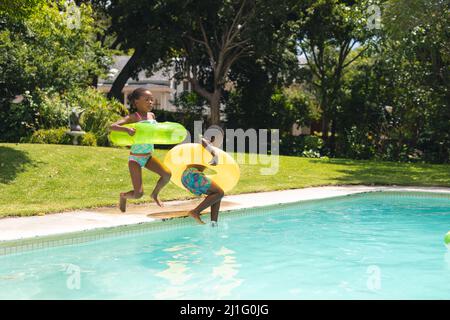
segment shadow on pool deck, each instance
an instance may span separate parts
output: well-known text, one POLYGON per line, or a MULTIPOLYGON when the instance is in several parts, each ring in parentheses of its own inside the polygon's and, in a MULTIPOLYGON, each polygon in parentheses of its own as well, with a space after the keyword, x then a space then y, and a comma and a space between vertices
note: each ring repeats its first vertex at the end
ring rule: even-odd
POLYGON ((35 162, 31 160, 26 152, 18 150, 8 147, 0 146, 0 184, 7 184, 14 180, 17 176, 19 174, 25 171, 27 166, 31 165, 33 166, 37 166, 35 162))
MULTIPOLYGON (((186 217, 188 211, 196 207, 203 199, 192 199, 194 200, 174 201, 170 201, 166 202, 164 207, 162 208, 153 203, 148 204, 129 204, 125 213, 120 212, 119 207, 105 207, 92 209, 88 211, 99 213, 123 215, 145 215, 151 218, 161 219, 165 219, 181 217, 186 217)), ((234 206, 238 205, 238 203, 227 201, 222 201, 221 206, 221 210, 226 210, 234 206)), ((210 208, 205 209, 201 214, 209 214, 210 208)))

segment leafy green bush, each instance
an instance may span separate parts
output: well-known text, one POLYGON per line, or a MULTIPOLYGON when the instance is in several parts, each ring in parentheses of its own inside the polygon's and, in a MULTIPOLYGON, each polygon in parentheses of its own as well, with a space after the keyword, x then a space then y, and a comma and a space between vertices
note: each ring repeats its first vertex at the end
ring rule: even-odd
POLYGON ((39 128, 56 128, 66 126, 68 125, 68 118, 69 112, 66 103, 60 95, 56 93, 48 91, 37 91, 37 102, 36 100, 39 116, 39 128))
POLYGON ((303 137, 304 149, 307 150, 319 151, 323 146, 323 141, 320 137, 313 135, 309 135, 311 136, 305 136, 303 137))
POLYGON ((66 133, 68 129, 66 128, 59 128, 55 129, 41 129, 34 132, 31 137, 27 140, 22 140, 22 142, 27 142, 41 144, 72 144, 72 138, 66 133))
POLYGON ((341 141, 341 146, 343 149, 341 152, 347 157, 354 159, 371 159, 375 156, 376 152, 375 138, 371 134, 366 132, 355 126, 351 126, 353 127, 345 133, 347 134, 343 134, 341 141))
POLYGON ((22 137, 30 137, 34 131, 41 129, 59 128, 67 124, 68 115, 67 108, 58 96, 47 91, 37 89, 32 95, 28 90, 23 95, 23 100, 19 103, 8 103, 0 109, 0 141, 18 142, 22 137))
POLYGON ((302 156, 310 158, 320 158, 321 154, 320 150, 322 150, 323 145, 323 141, 320 137, 313 135, 309 136, 304 136, 303 139, 303 149, 302 156))
POLYGON ((67 10, 63 8, 71 1, 66 0, 60 1, 23 0, 21 1, 10 1, 1 7, 5 9, 0 11, 0 141, 17 142, 22 138, 27 139, 37 130, 62 127, 67 124, 66 106, 56 92, 61 93, 69 91, 76 87, 87 87, 93 79, 105 74, 111 61, 112 52, 106 46, 102 47, 96 38, 97 33, 102 31, 104 27, 95 21, 95 13, 91 5, 84 3, 77 7, 80 12, 79 26, 75 29, 67 21, 67 10), (12 104, 11 100, 17 95, 22 95, 26 98, 20 103, 12 104), (39 4, 39 8, 34 8, 34 4, 39 4))
POLYGON ((261 92, 261 89, 257 88, 251 89, 258 91, 252 93, 254 100, 252 101, 246 94, 245 90, 238 88, 227 93, 226 110, 227 122, 227 127, 234 128, 241 128, 245 130, 250 128, 259 129, 277 128, 286 141, 291 140, 287 145, 295 144, 295 139, 289 138, 293 123, 304 124, 308 123, 320 116, 317 109, 310 96, 304 93, 300 87, 296 86, 282 89, 275 89, 269 96, 267 92, 261 92))
POLYGON ((291 136, 293 135, 287 133, 283 133, 280 138, 280 154, 284 155, 301 156, 302 153, 304 149, 303 141, 303 137, 301 136, 291 136))
POLYGON ((95 135, 96 144, 104 146, 110 145, 107 137, 110 124, 118 119, 129 112, 121 103, 116 100, 109 100, 100 92, 93 88, 84 89, 82 88, 74 88, 63 95, 47 90, 38 90, 32 95, 28 92, 24 94, 24 100, 20 103, 16 104, 10 103, 7 109, 0 110, 0 123, 4 124, 0 129, 0 141, 7 141, 16 142, 20 140, 29 140, 33 133, 40 130, 59 128, 66 126, 67 131, 69 114, 72 108, 79 110, 85 110, 80 120, 82 129, 95 135))
POLYGON ((97 146, 97 141, 96 137, 93 133, 89 132, 86 132, 86 134, 80 137, 79 142, 80 145, 87 146, 97 146))
MULTIPOLYGON (((20 138, 30 136, 33 131, 37 129, 39 124, 37 118, 38 112, 37 105, 31 100, 27 100, 26 98, 20 103, 10 103, 5 100, 4 104, 0 105, 0 141, 11 142, 18 142, 20 138)), ((29 91, 25 93, 29 96, 29 91)))
MULTIPOLYGON (((67 134, 68 128, 64 128, 48 129, 41 129, 34 132, 31 137, 21 139, 21 142, 25 143, 48 144, 60 144, 69 145, 73 144, 73 137, 67 134)), ((97 140, 95 135, 90 132, 86 132, 84 135, 79 137, 78 140, 79 145, 88 146, 97 146, 97 140)))
MULTIPOLYGON (((18 19, 13 14, 0 11, 0 64, 2 72, 0 74, 0 83, 7 84, 0 91, 0 105, 27 90, 34 92, 35 88, 55 89, 58 93, 77 86, 87 86, 92 80, 94 76, 100 76, 105 74, 111 61, 110 56, 112 52, 106 46, 102 47, 96 38, 97 33, 102 31, 103 27, 95 21, 95 12, 91 5, 84 3, 77 7, 80 13, 77 29, 68 23, 68 12, 64 5, 74 1, 63 0, 59 1, 39 1, 43 4, 35 10, 29 10, 29 14, 18 19)), ((7 5, 7 8, 19 7, 24 8, 24 4, 7 5)))
POLYGON ((310 150, 306 150, 302 152, 302 156, 308 158, 320 158, 321 156, 321 154, 317 151, 310 150))
POLYGON ((203 116, 204 107, 206 100, 194 92, 190 92, 186 91, 175 97, 175 98, 172 102, 177 108, 178 112, 174 113, 171 113, 176 121, 184 125, 186 129, 192 133, 194 128, 194 121, 205 121, 207 117, 203 116))
POLYGON ((293 136, 290 134, 283 134, 280 140, 280 154, 285 155, 291 155, 308 157, 312 157, 316 158, 321 157, 321 150, 323 146, 323 140, 319 137, 314 135, 308 136, 293 136))
POLYGON ((117 120, 128 113, 128 111, 125 106, 116 100, 108 100, 104 94, 93 88, 83 89, 82 88, 73 90, 66 95, 66 98, 70 107, 80 110, 85 110, 81 117, 80 123, 83 130, 94 134, 98 145, 105 146, 109 146, 108 135, 110 125, 117 120))
POLYGON ((394 139, 389 139, 391 140, 386 140, 381 143, 381 147, 379 152, 375 155, 375 159, 379 160, 415 163, 428 161, 429 162, 433 162, 433 159, 427 159, 428 154, 424 153, 423 151, 416 148, 411 147, 406 144, 394 139))

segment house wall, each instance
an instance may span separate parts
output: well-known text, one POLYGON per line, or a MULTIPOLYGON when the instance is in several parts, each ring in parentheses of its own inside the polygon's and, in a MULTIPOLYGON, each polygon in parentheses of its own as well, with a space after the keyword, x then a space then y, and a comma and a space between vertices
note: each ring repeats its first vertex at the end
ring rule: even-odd
MULTIPOLYGON (((186 90, 191 91, 191 84, 186 81, 176 81, 170 78, 169 82, 170 86, 154 85, 148 83, 125 85, 122 91, 122 97, 121 101, 124 105, 128 105, 128 101, 127 97, 131 92, 137 88, 142 87, 148 88, 153 94, 155 99, 155 109, 170 111, 177 111, 176 106, 171 102, 174 100, 175 96, 180 94, 186 90)), ((99 84, 98 90, 105 93, 109 92, 111 88, 111 84, 99 84)))
POLYGON ((311 133, 311 127, 301 126, 296 123, 294 123, 292 127, 292 131, 291 132, 293 136, 308 135, 312 134, 311 133))
MULTIPOLYGON (((155 99, 155 104, 154 108, 169 111, 176 111, 176 108, 171 102, 174 98, 176 91, 167 87, 155 86, 149 85, 127 85, 123 88, 122 93, 122 101, 121 101, 124 105, 128 106, 128 101, 127 96, 133 92, 136 88, 143 87, 148 88, 152 93, 155 99)), ((112 85, 105 84, 98 87, 98 90, 106 93, 110 91, 112 85)), ((176 88, 182 90, 182 85, 176 88)))

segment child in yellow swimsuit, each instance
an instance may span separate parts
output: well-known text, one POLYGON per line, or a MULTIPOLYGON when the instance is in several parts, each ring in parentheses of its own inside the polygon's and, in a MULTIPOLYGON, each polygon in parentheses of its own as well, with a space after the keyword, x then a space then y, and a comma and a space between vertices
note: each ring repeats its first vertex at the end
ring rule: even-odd
MULTIPOLYGON (((142 168, 145 168, 158 174, 160 177, 151 195, 152 199, 160 206, 164 206, 158 197, 159 193, 164 186, 170 181, 171 173, 169 169, 160 161, 152 155, 154 148, 153 144, 137 144, 131 146, 128 164, 131 178, 133 186, 133 190, 120 193, 119 207, 122 212, 126 212, 126 203, 127 199, 138 199, 142 197, 144 192, 142 181, 142 168)), ((131 93, 128 97, 132 107, 138 111, 123 118, 111 125, 110 130, 125 131, 131 136, 135 134, 135 129, 122 126, 126 124, 142 121, 149 121, 156 122, 154 113, 150 112, 153 106, 154 100, 152 93, 148 90, 144 88, 138 88, 131 93)))

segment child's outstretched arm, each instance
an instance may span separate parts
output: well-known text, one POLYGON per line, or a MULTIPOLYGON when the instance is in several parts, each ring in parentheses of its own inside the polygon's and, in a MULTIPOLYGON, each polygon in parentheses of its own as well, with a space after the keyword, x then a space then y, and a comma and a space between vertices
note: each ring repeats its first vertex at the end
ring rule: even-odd
POLYGON ((211 142, 204 138, 201 139, 203 147, 210 152, 213 157, 213 159, 208 163, 214 166, 218 164, 218 157, 212 146, 211 142))
POLYGON ((136 122, 134 118, 130 115, 127 116, 117 121, 110 126, 110 130, 117 131, 121 131, 126 132, 131 136, 135 134, 135 130, 136 129, 132 128, 123 127, 123 125, 136 122))

